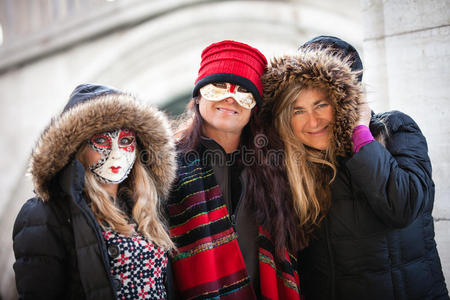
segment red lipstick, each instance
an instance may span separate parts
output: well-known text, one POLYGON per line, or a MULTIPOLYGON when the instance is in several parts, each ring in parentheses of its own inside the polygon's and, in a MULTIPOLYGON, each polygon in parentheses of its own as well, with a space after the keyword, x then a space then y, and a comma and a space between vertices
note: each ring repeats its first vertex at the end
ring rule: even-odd
POLYGON ((113 167, 110 167, 113 173, 118 173, 120 168, 122 167, 118 166, 120 167, 116 167, 112 166, 113 167))

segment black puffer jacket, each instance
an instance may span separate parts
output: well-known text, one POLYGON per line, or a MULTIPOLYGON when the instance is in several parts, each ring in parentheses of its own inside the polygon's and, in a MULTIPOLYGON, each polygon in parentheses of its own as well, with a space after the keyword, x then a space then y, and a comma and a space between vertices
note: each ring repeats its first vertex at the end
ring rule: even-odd
POLYGON ((420 299, 449 299, 434 238, 434 230, 432 214, 434 198, 434 184, 431 178, 431 164, 427 152, 427 143, 418 126, 409 116, 397 111, 393 111, 374 116, 371 129, 376 130, 376 124, 385 124, 389 135, 386 139, 385 147, 375 141, 365 146, 350 158, 340 159, 337 177, 332 186, 332 206, 327 217, 322 223, 309 247, 300 254, 300 272, 307 299, 403 299, 407 300, 420 299))
MULTIPOLYGON (((63 113, 52 121, 42 134, 32 154, 30 171, 32 175, 37 196, 25 203, 16 219, 13 231, 13 244, 16 260, 14 267, 19 299, 115 299, 118 281, 111 276, 108 256, 110 252, 106 247, 101 230, 85 199, 83 192, 85 169, 79 161, 73 158, 80 145, 95 133, 121 128, 129 128, 135 131, 138 144, 142 152, 146 152, 145 168, 152 176, 156 184, 160 198, 166 197, 175 174, 176 167, 174 145, 166 116, 155 108, 142 105, 132 96, 105 87, 93 85, 81 85, 75 89, 63 113)), ((170 269, 166 272, 170 276, 170 269)))
POLYGON ((84 181, 84 166, 75 159, 65 169, 60 175, 58 184, 61 189, 59 195, 54 195, 50 201, 44 202, 37 197, 30 200, 23 206, 16 220, 13 231, 14 249, 16 260, 14 267, 16 278, 16 283, 20 299, 114 299, 115 291, 113 287, 114 280, 110 277, 108 254, 98 225, 82 194, 82 189, 84 181))

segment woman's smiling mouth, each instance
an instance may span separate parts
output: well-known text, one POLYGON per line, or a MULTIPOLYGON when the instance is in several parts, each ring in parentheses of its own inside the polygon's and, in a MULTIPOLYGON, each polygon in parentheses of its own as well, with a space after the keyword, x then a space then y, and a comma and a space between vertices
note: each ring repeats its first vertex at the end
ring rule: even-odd
POLYGON ((327 133, 328 129, 328 125, 326 126, 322 129, 318 131, 314 132, 307 132, 307 134, 316 136, 317 135, 321 135, 325 133, 327 133))
POLYGON ((217 110, 223 113, 230 114, 238 114, 238 112, 232 109, 230 109, 222 107, 218 107, 217 110))

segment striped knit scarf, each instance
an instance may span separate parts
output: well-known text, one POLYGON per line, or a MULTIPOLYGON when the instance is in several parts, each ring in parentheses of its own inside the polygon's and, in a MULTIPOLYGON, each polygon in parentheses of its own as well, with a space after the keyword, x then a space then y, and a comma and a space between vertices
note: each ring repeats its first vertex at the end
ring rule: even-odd
MULTIPOLYGON (((182 299, 257 299, 249 279, 238 243, 236 234, 230 221, 226 205, 216 181, 212 168, 202 163, 198 159, 190 163, 180 162, 178 170, 178 175, 169 199, 168 210, 171 237, 179 248, 172 261, 175 285, 182 299)), ((258 240, 259 252, 259 262, 260 292, 262 299, 300 299, 299 278, 296 269, 297 262, 295 257, 286 252, 286 261, 280 265, 274 262, 274 248, 267 233, 260 228, 258 240)))

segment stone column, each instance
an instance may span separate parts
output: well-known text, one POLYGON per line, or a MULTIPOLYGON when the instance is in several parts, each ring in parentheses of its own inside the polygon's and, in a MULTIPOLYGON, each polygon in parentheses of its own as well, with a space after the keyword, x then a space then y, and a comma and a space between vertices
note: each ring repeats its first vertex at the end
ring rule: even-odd
POLYGON ((450 175, 450 63, 450 2, 446 0, 361 0, 361 6, 364 23, 364 57, 365 69, 364 78, 368 91, 368 99, 375 111, 400 110, 411 116, 418 124, 427 138, 429 151, 433 166, 433 178, 436 185, 436 194, 433 215, 435 219, 436 240, 448 286, 450 282, 450 189, 448 182, 450 175))

